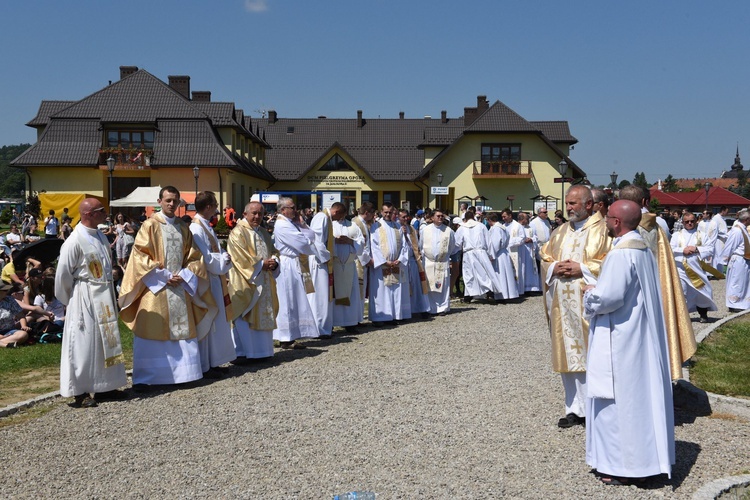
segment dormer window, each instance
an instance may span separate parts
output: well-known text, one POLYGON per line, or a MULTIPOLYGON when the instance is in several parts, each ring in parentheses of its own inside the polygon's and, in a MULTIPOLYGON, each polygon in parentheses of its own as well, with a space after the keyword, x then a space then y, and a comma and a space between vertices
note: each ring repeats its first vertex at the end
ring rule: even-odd
POLYGON ((111 130, 107 132, 107 147, 111 148, 130 149, 153 149, 154 145, 154 131, 119 131, 111 130))
POLYGON ((335 154, 319 169, 322 171, 351 171, 355 170, 338 154, 335 154))

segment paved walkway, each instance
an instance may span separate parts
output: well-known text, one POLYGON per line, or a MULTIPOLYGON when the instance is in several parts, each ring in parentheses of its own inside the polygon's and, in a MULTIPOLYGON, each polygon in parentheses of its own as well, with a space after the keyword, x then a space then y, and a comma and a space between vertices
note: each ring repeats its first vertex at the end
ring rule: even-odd
MULTIPOLYGON (((560 378, 550 370, 550 346, 540 296, 518 304, 502 305, 470 304, 445 317, 320 341, 309 341, 307 350, 278 352, 273 361, 250 367, 232 367, 231 377, 211 383, 105 403, 92 410, 73 409, 58 401, 49 412, 32 421, 0 430, 1 459, 7 470, 0 478, 0 495, 5 498, 180 497, 298 498, 323 499, 354 489, 378 492, 378 498, 649 498, 653 497, 688 498, 702 486, 721 477, 746 473, 750 464, 750 424, 728 416, 701 416, 691 409, 677 410, 676 447, 678 456, 672 479, 656 480, 649 489, 606 486, 595 480, 584 460, 584 428, 558 429, 555 422, 563 414, 560 378)), ((722 311, 711 316, 723 316, 723 291, 719 291, 722 311)))

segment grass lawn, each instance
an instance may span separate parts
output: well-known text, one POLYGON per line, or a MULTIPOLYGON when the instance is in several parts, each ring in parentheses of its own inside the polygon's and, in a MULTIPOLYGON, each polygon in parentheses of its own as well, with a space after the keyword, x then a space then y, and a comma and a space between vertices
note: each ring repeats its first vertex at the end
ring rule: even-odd
MULTIPOLYGON (((10 404, 26 400, 45 393, 59 390, 59 379, 61 348, 61 344, 38 344, 29 346, 22 346, 16 349, 0 349, 0 378, 2 382, 0 386, 0 407, 4 407, 10 404)), ((120 330, 126 369, 132 368, 132 332, 120 321, 120 330)))
POLYGON ((750 319, 738 319, 719 328, 700 344, 694 357, 695 362, 690 371, 690 378, 692 383, 703 390, 717 394, 750 398, 750 319))

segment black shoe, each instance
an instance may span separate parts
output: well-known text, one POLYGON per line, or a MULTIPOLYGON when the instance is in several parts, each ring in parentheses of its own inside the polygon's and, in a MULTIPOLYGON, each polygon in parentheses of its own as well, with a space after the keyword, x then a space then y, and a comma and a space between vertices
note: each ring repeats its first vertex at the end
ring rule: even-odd
POLYGON ((444 311, 437 313, 437 317, 438 316, 442 317, 447 315, 448 313, 448 311, 444 311))
POLYGON ((377 328, 385 326, 384 325, 384 323, 379 321, 373 321, 372 324, 373 327, 377 327, 377 328))
POLYGON ((742 309, 732 308, 728 308, 729 312, 732 313, 738 313, 743 311, 742 309))
POLYGON ((109 391, 95 394, 95 399, 98 401, 120 401, 128 399, 128 395, 125 391, 117 390, 113 390, 109 391))
POLYGON ((471 303, 472 301, 472 297, 468 296, 466 296, 462 299, 464 303, 471 303))
POLYGON ((421 318, 424 319, 429 319, 431 317, 430 313, 426 312, 422 312, 421 314, 421 318))
POLYGON ((573 413, 569 413, 563 418, 558 421, 558 427, 563 428, 568 428, 573 427, 577 425, 583 425, 585 428, 585 418, 577 416, 573 413))
POLYGON ((208 379, 216 380, 224 378, 224 372, 215 367, 212 367, 207 371, 203 373, 203 378, 208 379))
POLYGON ((350 334, 359 334, 360 332, 357 328, 356 326, 346 326, 345 329, 346 332, 350 334))
POLYGON ((97 401, 88 394, 85 393, 74 397, 74 402, 70 406, 77 408, 90 408, 98 406, 97 401))
POLYGON ((332 338, 332 334, 323 334, 318 337, 321 339, 330 339, 332 338))

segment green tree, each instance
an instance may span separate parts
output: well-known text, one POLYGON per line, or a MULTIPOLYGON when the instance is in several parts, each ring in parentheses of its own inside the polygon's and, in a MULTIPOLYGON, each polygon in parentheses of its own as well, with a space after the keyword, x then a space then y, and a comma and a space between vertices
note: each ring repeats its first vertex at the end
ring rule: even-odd
POLYGON ((678 192, 679 188, 676 181, 670 173, 664 180, 662 184, 662 192, 678 192))
POLYGON ((628 186, 631 185, 631 182, 625 179, 623 179, 618 185, 618 189, 623 189, 623 188, 628 186))
POLYGON ((646 179, 645 173, 641 172, 636 172, 633 182, 634 185, 641 187, 645 189, 649 189, 651 187, 647 180, 646 179))
POLYGON ((11 145, 0 147, 0 197, 19 198, 25 186, 24 170, 10 167, 10 162, 16 158, 30 146, 30 144, 21 144, 19 145, 11 145))

